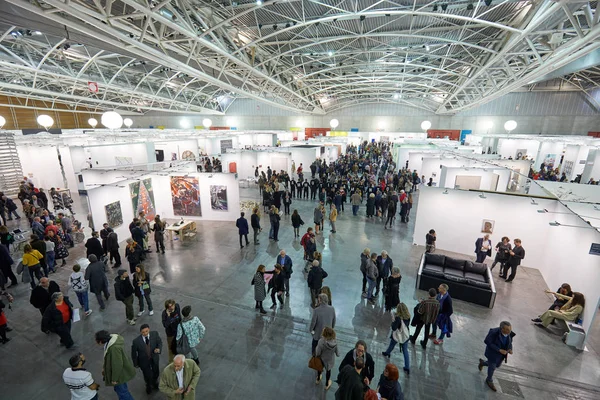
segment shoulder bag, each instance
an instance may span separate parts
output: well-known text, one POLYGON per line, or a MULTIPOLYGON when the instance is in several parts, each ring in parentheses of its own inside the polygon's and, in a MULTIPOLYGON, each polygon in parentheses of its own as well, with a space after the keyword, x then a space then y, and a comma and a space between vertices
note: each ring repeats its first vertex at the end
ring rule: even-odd
POLYGON ((316 356, 312 356, 309 360, 308 365, 308 367, 315 370, 319 372, 323 372, 324 367, 323 363, 320 357, 316 356))
POLYGON ((410 337, 410 335, 409 331, 404 322, 405 321, 401 321, 400 326, 399 328, 392 332, 392 338, 398 343, 402 344, 406 342, 410 337))
POLYGON ((177 352, 177 354, 181 354, 186 355, 191 351, 188 338, 183 325, 183 320, 180 324, 182 330, 182 334, 181 338, 177 340, 176 348, 177 352))

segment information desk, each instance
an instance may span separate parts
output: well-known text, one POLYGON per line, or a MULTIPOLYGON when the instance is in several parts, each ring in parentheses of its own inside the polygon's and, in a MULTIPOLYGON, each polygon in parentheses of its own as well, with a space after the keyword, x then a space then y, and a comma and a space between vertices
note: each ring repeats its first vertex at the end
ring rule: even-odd
POLYGON ((195 221, 185 221, 182 223, 178 221, 178 225, 173 224, 165 228, 165 230, 169 235, 169 240, 173 241, 173 234, 174 232, 179 235, 181 241, 183 241, 187 238, 190 238, 196 235, 196 225, 195 221))

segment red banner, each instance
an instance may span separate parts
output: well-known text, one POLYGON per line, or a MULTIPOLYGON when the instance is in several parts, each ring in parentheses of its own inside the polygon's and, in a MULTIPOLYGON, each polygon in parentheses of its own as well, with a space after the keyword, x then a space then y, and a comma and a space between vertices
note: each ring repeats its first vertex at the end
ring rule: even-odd
POLYGON ((448 137, 448 139, 458 141, 460 140, 460 130, 447 130, 433 129, 429 129, 427 132, 427 137, 430 138, 444 138, 448 137))

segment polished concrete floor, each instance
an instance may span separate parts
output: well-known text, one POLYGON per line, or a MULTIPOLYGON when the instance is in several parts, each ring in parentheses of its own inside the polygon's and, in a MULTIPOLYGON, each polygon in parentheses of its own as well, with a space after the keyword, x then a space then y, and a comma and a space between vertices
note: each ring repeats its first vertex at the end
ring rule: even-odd
MULTIPOLYGON (((208 330, 199 347, 202 374, 197 389, 197 399, 334 399, 335 385, 326 393, 323 384, 315 386, 313 372, 307 368, 311 341, 308 326, 311 317, 310 298, 302 268, 302 250, 287 217, 283 219, 279 243, 268 241, 267 228, 261 235, 261 244, 240 249, 234 223, 202 222, 196 240, 188 243, 168 242, 166 255, 151 254, 146 263, 152 276, 155 316, 142 316, 135 327, 125 324, 124 306, 111 298, 106 311, 101 313, 94 298, 90 300, 94 314, 73 325, 73 337, 87 357, 86 367, 101 381, 102 349, 94 343, 93 333, 101 328, 123 335, 128 345, 138 333, 140 324, 148 323, 164 337, 160 316, 164 299, 173 298, 183 306, 190 304, 208 330), (283 308, 263 316, 255 312, 251 279, 259 263, 272 266, 280 249, 285 249, 295 262, 295 272, 291 280, 291 294, 283 308)), ((558 334, 534 327, 529 320, 547 308, 551 301, 542 291, 547 287, 538 271, 522 267, 513 284, 497 281, 498 297, 493 310, 454 300, 454 335, 441 346, 410 347, 411 375, 399 378, 407 399, 477 399, 515 398, 538 399, 600 399, 600 357, 594 350, 580 352, 563 344, 558 334), (477 361, 484 351, 483 340, 489 328, 498 326, 501 320, 511 320, 515 332, 514 355, 496 373, 498 393, 492 393, 484 383, 484 374, 477 371, 477 361)), ((361 275, 358 269, 360 253, 365 246, 378 253, 385 248, 402 271, 401 299, 411 308, 425 293, 415 289, 416 269, 423 248, 412 245, 413 219, 408 225, 396 224, 392 230, 384 230, 381 221, 366 220, 361 207, 361 216, 354 218, 348 209, 338 219, 337 233, 318 236, 318 249, 322 251, 337 317, 336 331, 341 355, 350 350, 358 338, 366 340, 376 363, 376 378, 380 375, 387 361, 380 354, 388 345, 390 317, 380 304, 370 305, 361 299, 361 275)), ((0 348, 0 400, 68 399, 68 391, 62 382, 61 375, 72 352, 58 346, 57 336, 47 336, 40 331, 40 314, 28 303, 29 287, 22 284, 13 289, 16 300, 12 311, 7 309, 12 341, 0 348)), ((129 385, 135 398, 164 398, 159 394, 145 395, 143 377, 140 372, 129 385)), ((295 200, 291 209, 297 208, 307 223, 312 220, 313 202, 295 200)), ((64 288, 70 271, 62 270, 51 277, 64 288)), ((258 199, 258 189, 242 189, 242 200, 258 199)), ((111 388, 102 387, 99 398, 117 399, 111 388)), ((390 360, 402 368, 402 355, 396 349, 390 360)), ((70 260, 76 259, 84 251, 74 248, 70 260)), ((162 356, 161 367, 167 364, 167 356, 162 356)), ((109 281, 114 277, 114 270, 109 273, 109 281)))

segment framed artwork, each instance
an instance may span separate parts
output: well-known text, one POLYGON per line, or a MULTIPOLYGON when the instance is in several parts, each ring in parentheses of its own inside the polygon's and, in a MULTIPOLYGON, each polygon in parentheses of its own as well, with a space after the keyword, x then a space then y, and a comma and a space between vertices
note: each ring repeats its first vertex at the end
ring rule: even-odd
POLYGON ((106 220, 110 227, 114 228, 123 224, 123 219, 120 201, 116 201, 105 206, 106 220))
POLYGON ((565 161, 565 164, 563 170, 567 177, 571 177, 570 176, 573 171, 574 162, 572 161, 565 161))
POLYGON ((527 149, 517 149, 515 155, 515 159, 518 160, 523 159, 527 154, 527 149))
POLYGON ((495 221, 491 220, 484 219, 483 218, 481 231, 482 233, 493 234, 494 227, 495 225, 495 221))
POLYGON ((553 167, 556 161, 557 154, 546 154, 545 159, 544 157, 544 162, 547 166, 551 166, 553 167))
POLYGON ((195 154, 191 151, 189 150, 185 150, 182 154, 181 156, 182 160, 186 160, 188 161, 195 160, 196 158, 195 154))
POLYGON ((152 179, 148 178, 130 184, 130 194, 135 218, 139 215, 139 212, 144 211, 148 220, 153 220, 156 214, 154 197, 152 183, 152 179))
POLYGON ((210 185, 211 205, 211 209, 219 211, 228 211, 227 187, 222 185, 210 185))
POLYGON ((171 192, 174 215, 179 216, 201 216, 201 208, 198 178, 186 176, 171 176, 170 180, 171 192))

